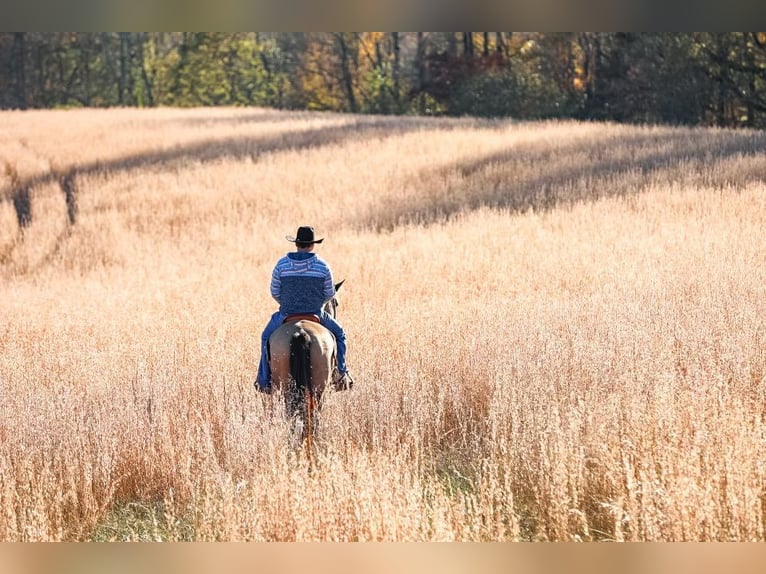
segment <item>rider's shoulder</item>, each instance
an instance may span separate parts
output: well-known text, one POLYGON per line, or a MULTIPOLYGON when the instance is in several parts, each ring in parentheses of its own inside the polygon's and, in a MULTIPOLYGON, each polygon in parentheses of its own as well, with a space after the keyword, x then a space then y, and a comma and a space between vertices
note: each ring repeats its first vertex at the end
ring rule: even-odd
POLYGON ((330 268, 329 262, 318 255, 317 254, 314 260, 314 265, 322 266, 328 269, 330 268))

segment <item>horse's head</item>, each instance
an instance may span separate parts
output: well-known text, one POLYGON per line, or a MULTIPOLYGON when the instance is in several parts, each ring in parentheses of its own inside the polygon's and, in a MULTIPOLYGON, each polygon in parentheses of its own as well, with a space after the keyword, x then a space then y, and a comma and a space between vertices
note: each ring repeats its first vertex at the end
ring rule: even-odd
POLYGON ((338 291, 345 281, 345 279, 334 285, 336 293, 336 295, 331 299, 325 303, 324 307, 324 311, 328 314, 334 318, 336 318, 337 314, 337 308, 339 305, 337 294, 338 291))

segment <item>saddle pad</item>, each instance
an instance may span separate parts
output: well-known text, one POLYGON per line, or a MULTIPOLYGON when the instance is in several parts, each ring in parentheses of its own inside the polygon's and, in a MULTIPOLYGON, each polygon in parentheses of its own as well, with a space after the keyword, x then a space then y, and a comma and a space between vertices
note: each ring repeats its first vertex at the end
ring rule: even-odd
POLYGON ((283 324, 297 322, 303 320, 315 322, 320 323, 319 317, 313 314, 292 314, 285 317, 283 324))

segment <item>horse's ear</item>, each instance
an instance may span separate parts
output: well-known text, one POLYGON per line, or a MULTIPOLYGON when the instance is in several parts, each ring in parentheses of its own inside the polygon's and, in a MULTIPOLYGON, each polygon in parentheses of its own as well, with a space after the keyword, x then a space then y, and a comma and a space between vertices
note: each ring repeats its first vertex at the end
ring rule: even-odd
POLYGON ((336 292, 337 292, 343 284, 345 281, 345 279, 334 285, 336 292))

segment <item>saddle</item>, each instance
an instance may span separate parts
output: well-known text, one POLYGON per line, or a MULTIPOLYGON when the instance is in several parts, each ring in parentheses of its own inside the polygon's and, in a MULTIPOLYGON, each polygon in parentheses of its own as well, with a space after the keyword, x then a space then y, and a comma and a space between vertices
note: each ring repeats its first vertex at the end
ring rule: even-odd
POLYGON ((283 324, 296 322, 301 321, 309 321, 317 323, 320 323, 320 319, 317 315, 311 314, 290 314, 285 317, 283 324))

